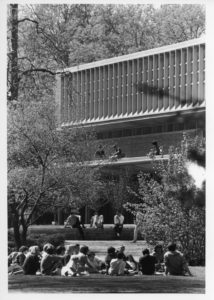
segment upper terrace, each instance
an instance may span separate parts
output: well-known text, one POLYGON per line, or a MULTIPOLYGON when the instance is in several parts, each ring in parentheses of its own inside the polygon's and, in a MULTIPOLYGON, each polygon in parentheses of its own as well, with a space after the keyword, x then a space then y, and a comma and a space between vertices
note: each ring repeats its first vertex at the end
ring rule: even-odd
POLYGON ((56 98, 58 106, 58 120, 60 126, 66 126, 82 124, 87 125, 101 125, 119 123, 125 124, 130 122, 172 115, 180 111, 187 112, 193 110, 204 110, 205 90, 205 39, 201 38, 180 43, 122 56, 95 62, 65 69, 63 74, 57 76, 57 87, 56 98))

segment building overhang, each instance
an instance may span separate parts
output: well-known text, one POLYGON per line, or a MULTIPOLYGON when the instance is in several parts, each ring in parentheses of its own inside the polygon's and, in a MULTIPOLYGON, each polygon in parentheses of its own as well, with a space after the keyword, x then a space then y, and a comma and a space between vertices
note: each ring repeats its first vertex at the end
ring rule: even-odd
MULTIPOLYGON (((132 173, 135 172, 139 171, 148 172, 153 172, 154 161, 155 162, 168 161, 169 157, 169 155, 158 155, 153 158, 147 157, 149 156, 131 157, 126 157, 118 159, 114 159, 96 160, 84 162, 82 165, 84 166, 93 167, 99 167, 102 171, 107 172, 111 171, 116 172, 117 172, 124 169, 129 169, 132 173)), ((72 166, 72 163, 66 163, 64 167, 68 168, 72 166)))
POLYGON ((125 116, 117 116, 100 120, 91 120, 90 122, 86 122, 82 121, 81 123, 65 123, 61 124, 61 129, 65 128, 74 127, 96 128, 96 131, 108 130, 118 128, 116 129, 127 127, 140 126, 143 124, 152 124, 160 122, 166 120, 178 118, 185 118, 191 115, 191 118, 197 118, 205 113, 205 101, 199 106, 186 106, 174 108, 169 109, 161 111, 153 112, 150 113, 148 112, 141 114, 132 115, 124 117, 125 116))

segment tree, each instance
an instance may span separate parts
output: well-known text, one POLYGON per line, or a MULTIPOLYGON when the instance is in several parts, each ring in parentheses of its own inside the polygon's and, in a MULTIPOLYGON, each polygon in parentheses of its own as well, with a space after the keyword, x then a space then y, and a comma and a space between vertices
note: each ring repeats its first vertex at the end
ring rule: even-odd
POLYGON ((85 204, 87 199, 82 198, 83 190, 85 194, 89 189, 93 194, 93 189, 99 182, 98 168, 92 168, 84 162, 91 160, 94 154, 96 145, 92 132, 87 132, 82 128, 75 129, 67 131, 61 131, 57 130, 54 116, 54 107, 49 101, 40 103, 36 102, 24 103, 17 105, 16 109, 12 108, 9 110, 8 125, 8 205, 10 210, 13 215, 13 221, 14 235, 17 247, 26 242, 27 228, 49 209, 59 204, 63 205, 63 196, 67 194, 69 199, 70 204, 81 207, 85 204))
POLYGON ((184 138, 179 149, 170 148, 169 153, 169 158, 167 162, 161 162, 157 163, 154 158, 154 173, 152 176, 147 174, 139 173, 138 178, 139 185, 138 192, 138 198, 142 201, 133 204, 127 203, 124 207, 134 214, 139 209, 144 212, 144 231, 147 241, 154 244, 159 241, 163 241, 165 245, 171 241, 175 241, 179 243, 187 258, 190 262, 204 263, 205 255, 205 184, 201 181, 201 186, 197 187, 194 180, 188 171, 189 158, 192 157, 192 149, 201 155, 205 155, 204 148, 204 140, 197 136, 194 140, 187 139, 184 135, 184 138))

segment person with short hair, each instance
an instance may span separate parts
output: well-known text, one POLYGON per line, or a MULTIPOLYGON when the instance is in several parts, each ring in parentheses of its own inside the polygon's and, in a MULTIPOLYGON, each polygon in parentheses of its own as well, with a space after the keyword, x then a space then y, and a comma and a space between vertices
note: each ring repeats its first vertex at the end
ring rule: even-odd
POLYGON ((147 248, 142 251, 143 255, 143 257, 140 257, 139 262, 139 271, 141 271, 143 275, 153 275, 155 272, 155 265, 157 261, 155 257, 150 255, 150 251, 147 248))
POLYGON ((189 269, 186 261, 183 254, 175 248, 177 248, 177 245, 174 243, 169 243, 168 247, 168 251, 164 254, 165 272, 165 275, 185 275, 187 272, 191 277, 192 275, 189 269))
POLYGON ((83 245, 80 249, 78 254, 76 255, 78 258, 79 270, 82 274, 82 272, 87 272, 87 268, 91 266, 88 263, 87 255, 89 251, 89 250, 88 246, 83 245))
POLYGON ((41 270, 40 269, 40 250, 38 246, 31 246, 29 249, 29 253, 26 257, 24 262, 22 266, 23 270, 25 275, 36 275, 37 271, 41 270))
POLYGON ((74 244, 76 245, 67 245, 65 248, 64 262, 64 266, 65 265, 69 262, 71 255, 75 255, 79 253, 80 245, 78 244, 74 244))
POLYGON ((157 272, 164 272, 164 263, 163 265, 164 255, 163 248, 161 244, 157 244, 154 248, 154 250, 152 254, 152 256, 154 256, 156 258, 157 262, 155 267, 157 272))
POLYGON ((126 246, 122 245, 120 247, 116 252, 116 254, 121 253, 122 253, 123 259, 125 262, 127 258, 125 254, 125 247, 126 246))
POLYGON ((109 270, 111 260, 116 258, 117 257, 116 250, 114 247, 110 246, 107 250, 107 254, 105 258, 106 272, 108 275, 108 268, 109 270))
POLYGON ((120 238, 120 237, 122 233, 124 222, 124 217, 120 211, 117 211, 114 217, 114 229, 116 238, 120 238))
POLYGON ((98 273, 105 268, 105 264, 104 261, 103 261, 95 255, 95 252, 91 251, 89 251, 87 255, 89 267, 88 270, 89 273, 98 273))
POLYGON ((116 276, 124 275, 126 263, 123 259, 123 255, 122 253, 118 253, 116 258, 111 260, 110 265, 110 269, 109 267, 108 274, 111 275, 118 275, 116 276))
POLYGON ((58 255, 55 255, 54 252, 55 249, 54 248, 51 244, 49 247, 47 246, 44 248, 43 248, 46 253, 47 254, 43 256, 40 267, 41 269, 41 273, 44 275, 57 275, 61 274, 61 269, 63 266, 63 257, 58 255))
POLYGON ((85 237, 84 236, 83 228, 85 227, 83 223, 81 221, 81 216, 77 214, 78 212, 76 209, 75 211, 71 211, 71 214, 70 214, 65 222, 64 228, 69 227, 73 228, 77 228, 79 232, 82 239, 84 240, 85 237))

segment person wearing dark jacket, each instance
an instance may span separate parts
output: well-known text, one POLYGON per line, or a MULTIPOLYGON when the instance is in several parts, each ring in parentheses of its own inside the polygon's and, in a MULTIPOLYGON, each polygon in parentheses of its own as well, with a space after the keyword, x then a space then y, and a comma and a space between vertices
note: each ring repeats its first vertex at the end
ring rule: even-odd
POLYGON ((183 254, 175 248, 177 248, 177 247, 175 243, 170 243, 168 246, 168 250, 164 255, 165 271, 165 275, 185 275, 187 272, 191 277, 192 275, 189 269, 186 261, 183 254))
POLYGON ((143 275, 153 275, 155 272, 155 265, 157 262, 156 258, 155 257, 150 255, 149 249, 145 249, 141 252, 143 253, 143 257, 140 257, 139 262, 139 271, 141 271, 143 275))
POLYGON ((40 267, 40 258, 39 253, 40 255, 39 247, 37 246, 33 246, 29 248, 29 252, 30 252, 26 257, 24 262, 22 266, 23 270, 25 275, 36 275, 36 272, 39 271, 40 267))

